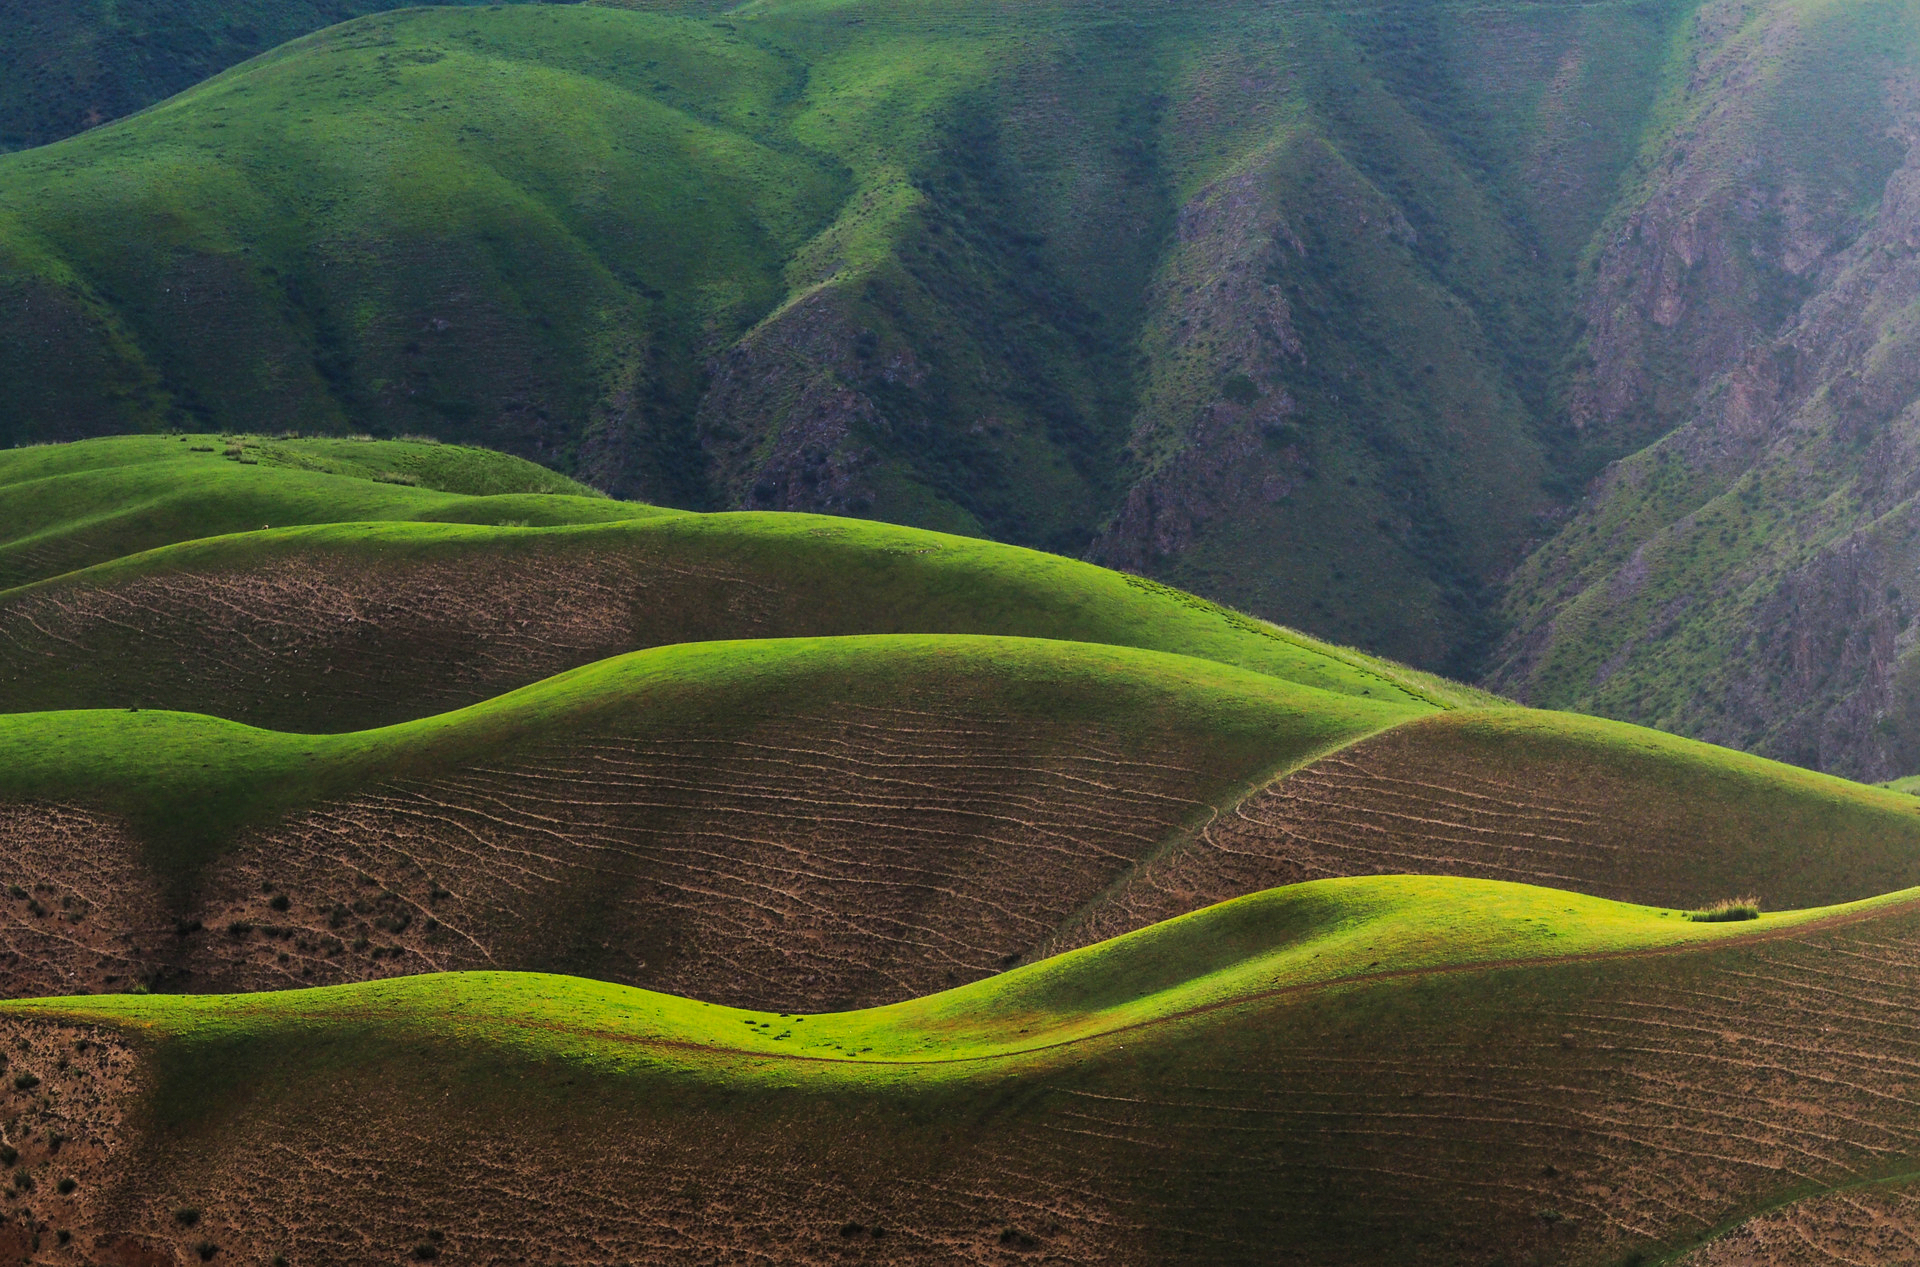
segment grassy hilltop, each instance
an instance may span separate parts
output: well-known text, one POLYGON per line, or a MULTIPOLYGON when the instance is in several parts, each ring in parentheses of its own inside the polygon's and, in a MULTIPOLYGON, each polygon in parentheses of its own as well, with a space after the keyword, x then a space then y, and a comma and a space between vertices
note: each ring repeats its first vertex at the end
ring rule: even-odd
POLYGON ((765 511, 705 514, 610 501, 517 458, 426 442, 233 436, 123 437, 0 454, 0 553, 17 584, 0 592, 0 1110, 14 1187, 0 1207, 0 1252, 52 1261, 474 1262, 1225 1262, 1704 1263, 1774 1242, 1803 1209, 1828 1250, 1861 1260, 1864 1232, 1819 1202, 1867 1201, 1895 1229, 1920 1137, 1907 1079, 1920 863, 1920 800, 1627 725, 1525 708, 1088 563, 911 528, 765 511))
MULTIPOLYGON (((1856 945, 1911 936, 1913 896, 1728 925, 1512 884, 1382 878, 1312 884, 1243 899, 977 985, 885 1008, 825 1015, 733 1009, 574 979, 472 973, 260 996, 58 999, 6 1006, 20 1125, 116 1150, 27 1147, 18 1160, 35 1189, 73 1185, 36 1203, 51 1227, 114 1210, 100 1244, 123 1250, 286 1256, 289 1261, 403 1260, 505 1261, 528 1252, 584 1263, 765 1254, 791 1261, 1089 1261, 1320 1262, 1667 1261, 1724 1228, 1727 1213, 1909 1167, 1916 1120, 1898 1071, 1855 1050, 1909 1051, 1896 1011, 1882 1007, 1837 1037, 1817 991, 1827 963, 1856 945), (537 1207, 499 1187, 507 1174, 542 1191, 537 1207)), ((1911 999, 1911 974, 1890 963, 1873 976, 1887 1003, 1911 999)))

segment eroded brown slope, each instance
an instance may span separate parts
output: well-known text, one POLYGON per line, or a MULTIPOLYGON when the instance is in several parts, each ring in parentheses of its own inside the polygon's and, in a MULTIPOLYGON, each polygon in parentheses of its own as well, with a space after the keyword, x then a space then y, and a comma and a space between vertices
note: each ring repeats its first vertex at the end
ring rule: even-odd
POLYGON ((943 685, 909 684, 887 699, 867 698, 861 681, 802 710, 741 717, 722 699, 715 716, 667 721, 647 708, 429 775, 392 779, 246 834, 182 887, 152 870, 145 842, 111 814, 38 802, 0 806, 0 910, 0 992, 16 997, 123 988, 133 979, 162 979, 172 988, 252 991, 416 972, 485 967, 568 971, 736 1004, 827 1009, 902 999, 987 975, 1017 961, 1121 875, 1271 770, 1335 740, 1310 726, 1289 737, 1207 728, 1219 719, 1156 713, 1152 698, 1124 699, 1104 722, 1069 690, 1024 702, 1001 681, 965 678, 943 685))
POLYGON ((1619 1264, 1682 1245, 1784 1193, 1854 1183, 1920 1156, 1920 1034, 1920 918, 1911 907, 1716 949, 1362 981, 1076 1045, 1053 1061, 906 1087, 836 1084, 795 1063, 790 1077, 736 1081, 723 1071, 598 1074, 590 1061, 537 1060, 451 1038, 352 1039, 350 1063, 309 1032, 229 1044, 114 1040, 112 1059, 135 1062, 124 1101, 58 1068, 85 1035, 67 1026, 9 1018, 2 1044, 43 1087, 5 1095, 0 1124, 24 1141, 81 1121, 101 1145, 94 1159, 23 1156, 36 1194, 7 1204, 10 1220, 25 1206, 48 1234, 70 1219, 77 1245, 156 1249, 175 1261, 204 1239, 238 1262, 279 1252, 304 1263, 394 1261, 433 1236, 446 1262, 1159 1263, 1184 1256, 1207 1262, 1619 1264), (40 1195, 64 1172, 83 1177, 73 1200, 40 1195), (192 1230, 177 1225, 179 1209, 201 1211, 192 1230))
POLYGON ((1516 880, 1681 909, 1749 892, 1773 909, 1839 902, 1920 883, 1920 802, 1604 723, 1517 710, 1433 716, 1377 734, 1264 784, 1266 774, 1341 742, 1333 731, 1210 730, 1220 719, 1059 692, 1031 707, 980 680, 910 684, 881 700, 848 685, 809 707, 734 716, 732 704, 667 722, 644 711, 431 772, 388 778, 247 833, 184 888, 151 870, 145 841, 101 810, 28 802, 1 807, 0 991, 14 997, 118 987, 143 978, 190 990, 268 989, 464 967, 568 971, 741 1005, 825 1009, 892 1001, 976 979, 1027 959, 1104 939, 1247 893, 1324 876, 1420 873, 1516 880))
POLYGON ((802 516, 714 515, 553 528, 369 523, 243 534, 160 550, 0 594, 0 713, 137 706, 204 713, 273 729, 334 733, 401 722, 472 704, 572 668, 635 649, 708 640, 892 633, 998 634, 1134 646, 1211 658, 1325 689, 1414 703, 1453 696, 1446 686, 1254 621, 1167 588, 1055 557, 909 530, 802 516))
POLYGON ((477 550, 458 540, 405 542, 366 552, 283 540, 254 551, 125 575, 88 574, 0 597, 0 687, 7 711, 136 705, 198 711, 281 729, 341 731, 387 724, 474 703, 562 671, 637 648, 717 636, 754 636, 772 631, 784 600, 762 568, 675 551, 659 540, 622 538, 616 543, 533 535, 523 544, 496 540, 477 550))
POLYGON ((1423 873, 1518 881, 1647 904, 1691 909, 1734 894, 1757 896, 1772 909, 1786 909, 1848 901, 1920 884, 1920 801, 1669 738, 1570 715, 1511 710, 1433 715, 1373 736, 1258 790, 1228 812, 1133 871, 1049 948, 1085 945, 1249 892, 1330 876, 1423 873))

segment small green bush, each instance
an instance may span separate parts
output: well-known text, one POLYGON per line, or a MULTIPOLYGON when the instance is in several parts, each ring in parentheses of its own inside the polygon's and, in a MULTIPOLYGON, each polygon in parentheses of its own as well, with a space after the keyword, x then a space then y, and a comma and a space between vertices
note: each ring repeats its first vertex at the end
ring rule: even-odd
POLYGON ((1690 912, 1686 918, 1695 922, 1731 922, 1757 919, 1760 914, 1760 906, 1757 897, 1723 899, 1709 906, 1690 912))

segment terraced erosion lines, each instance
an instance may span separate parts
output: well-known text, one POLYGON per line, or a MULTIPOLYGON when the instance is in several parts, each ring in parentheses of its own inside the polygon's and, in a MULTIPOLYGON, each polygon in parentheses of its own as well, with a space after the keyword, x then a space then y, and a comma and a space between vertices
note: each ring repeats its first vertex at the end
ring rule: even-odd
POLYGON ((1200 831, 1142 862, 1047 948, 1085 945, 1248 892, 1330 876, 1424 873, 1512 880, 1679 908, 1702 906, 1733 891, 1759 893, 1771 906, 1794 907, 1853 899, 1920 884, 1920 825, 1914 800, 1602 722, 1514 710, 1432 715, 1365 738, 1258 789, 1200 831))
MULTIPOLYGON (((235 853, 225 902, 214 900, 208 922, 260 918, 257 875, 298 896, 306 938, 337 942, 324 913, 366 906, 368 892, 399 893, 424 932, 392 941, 380 973, 512 964, 577 970, 737 1005, 839 1007, 907 998, 985 975, 1016 961, 1087 894, 1206 809, 1199 772, 1122 755, 1122 737, 1083 729, 1069 739, 1023 719, 849 706, 838 715, 787 718, 732 741, 606 734, 547 746, 509 768, 469 767, 436 781, 399 784, 301 819, 235 853)), ((310 954, 276 972, 274 946, 243 940, 253 962, 213 969, 214 989, 352 980, 353 962, 310 954)), ((233 944, 206 938, 215 955, 233 944)))

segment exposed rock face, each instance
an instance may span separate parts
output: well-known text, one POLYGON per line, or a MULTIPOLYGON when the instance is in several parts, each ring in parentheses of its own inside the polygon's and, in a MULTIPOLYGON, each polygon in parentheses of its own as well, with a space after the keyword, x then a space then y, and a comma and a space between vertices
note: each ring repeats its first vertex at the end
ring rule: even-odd
POLYGON ((697 426, 726 503, 743 508, 861 514, 873 508, 873 491, 862 472, 876 456, 863 437, 888 427, 880 411, 859 383, 868 371, 916 386, 923 376, 910 352, 896 352, 883 367, 870 367, 874 349, 845 316, 834 292, 822 289, 801 299, 718 356, 709 367, 711 386, 700 403, 697 426))
POLYGON ((1920 105, 1906 69, 1870 56, 1837 83, 1841 108, 1863 99, 1862 116, 1814 147, 1782 112, 1796 97, 1796 77, 1823 67, 1844 33, 1790 9, 1724 5, 1705 10, 1688 124, 1677 130, 1646 200, 1607 245, 1590 309, 1593 371, 1574 397, 1583 424, 1624 435, 1665 429, 1671 411, 1684 410, 1680 427, 1600 477, 1579 513, 1516 574, 1510 609, 1517 622, 1491 680, 1530 702, 1595 710, 1859 777, 1884 778, 1920 768, 1920 671, 1913 618, 1920 609, 1920 329, 1910 305, 1920 286, 1920 105))
POLYGON ((1159 371, 1143 402, 1134 444, 1152 472, 1133 486, 1095 553, 1104 562, 1142 572, 1185 550, 1210 521, 1239 501, 1280 501, 1293 491, 1305 459, 1286 426, 1299 407, 1279 382, 1304 353, 1284 292, 1274 277, 1289 247, 1296 257, 1305 250, 1284 222, 1278 180, 1265 163, 1234 174, 1200 191, 1178 214, 1174 243, 1151 296, 1152 319, 1143 338, 1159 371))

